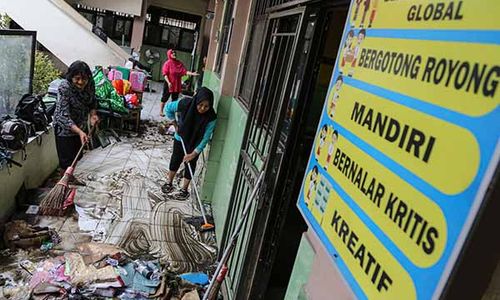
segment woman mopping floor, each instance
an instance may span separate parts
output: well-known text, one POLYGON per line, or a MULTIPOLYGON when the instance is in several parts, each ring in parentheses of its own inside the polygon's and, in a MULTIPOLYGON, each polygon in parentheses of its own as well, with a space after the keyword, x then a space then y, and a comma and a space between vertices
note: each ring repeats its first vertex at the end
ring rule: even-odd
POLYGON ((189 196, 188 188, 192 178, 187 164, 189 164, 194 175, 199 154, 203 151, 214 131, 217 117, 213 107, 214 98, 211 90, 203 86, 192 98, 187 97, 175 102, 168 103, 165 107, 165 113, 167 118, 171 121, 176 130, 174 137, 174 145, 172 154, 170 160, 169 171, 167 175, 166 183, 162 187, 162 191, 167 194, 178 200, 186 200, 189 196), (172 182, 182 162, 186 163, 182 185, 179 191, 175 191, 172 182), (185 141, 184 142, 186 152, 184 153, 183 147, 181 140, 185 141), (176 112, 180 115, 179 119, 175 120, 176 112))

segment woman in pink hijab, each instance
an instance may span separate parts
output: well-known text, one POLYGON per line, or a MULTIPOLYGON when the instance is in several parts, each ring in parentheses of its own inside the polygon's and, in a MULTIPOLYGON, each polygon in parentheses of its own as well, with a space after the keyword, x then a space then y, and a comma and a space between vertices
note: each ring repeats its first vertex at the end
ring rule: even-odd
POLYGON ((165 104, 171 96, 173 101, 177 100, 182 90, 182 77, 185 75, 196 76, 200 75, 198 73, 194 72, 187 71, 182 62, 177 59, 175 50, 171 49, 167 51, 168 60, 164 64, 162 68, 162 73, 165 80, 163 92, 161 100, 160 116, 164 117, 164 108, 165 104))

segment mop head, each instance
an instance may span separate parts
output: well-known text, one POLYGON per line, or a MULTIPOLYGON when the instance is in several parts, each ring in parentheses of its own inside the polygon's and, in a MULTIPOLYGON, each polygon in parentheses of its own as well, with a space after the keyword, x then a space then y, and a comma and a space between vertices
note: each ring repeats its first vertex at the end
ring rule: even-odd
POLYGON ((197 229, 196 230, 201 232, 210 231, 215 229, 213 217, 211 216, 207 216, 207 219, 208 223, 205 223, 203 217, 201 216, 197 216, 193 217, 185 218, 184 221, 188 224, 193 226, 197 229))
POLYGON ((64 174, 64 175, 59 181, 43 199, 40 204, 40 211, 42 215, 59 216, 64 216, 64 203, 67 198, 69 189, 68 184, 73 172, 73 168, 69 167, 64 174))
POLYGON ((215 228, 215 226, 213 224, 206 223, 202 224, 200 229, 197 229, 202 232, 207 231, 214 230, 215 228))

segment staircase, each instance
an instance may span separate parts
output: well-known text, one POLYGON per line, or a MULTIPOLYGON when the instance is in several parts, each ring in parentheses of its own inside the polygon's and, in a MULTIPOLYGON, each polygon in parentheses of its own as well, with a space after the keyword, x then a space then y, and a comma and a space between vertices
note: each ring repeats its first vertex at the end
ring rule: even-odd
POLYGON ((105 41, 92 32, 92 24, 89 22, 68 4, 63 0, 0 0, 0 12, 6 13, 18 24, 24 29, 37 32, 37 40, 64 63, 69 66, 74 60, 82 60, 88 63, 91 68, 97 65, 103 66, 114 65, 123 65, 130 56, 109 38, 105 41))

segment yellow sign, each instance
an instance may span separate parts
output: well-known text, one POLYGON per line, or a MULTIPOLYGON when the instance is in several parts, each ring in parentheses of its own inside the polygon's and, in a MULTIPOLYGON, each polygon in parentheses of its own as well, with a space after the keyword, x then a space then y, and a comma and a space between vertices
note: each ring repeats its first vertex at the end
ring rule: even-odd
POLYGON ((334 191, 332 191, 325 215, 327 222, 324 226, 326 235, 336 248, 349 269, 369 299, 405 299, 409 300, 416 299, 415 287, 411 278, 405 270, 366 227, 353 212, 334 191))
POLYGON ((358 33, 358 37, 353 37, 353 42, 346 41, 346 47, 342 53, 342 60, 340 64, 340 72, 356 79, 442 107, 471 116, 480 116, 488 113, 497 108, 500 102, 499 84, 500 76, 500 53, 497 46, 455 42, 429 41, 408 40, 381 38, 366 38, 367 34, 358 33))
POLYGON ((422 29, 498 29, 498 16, 497 12, 500 11, 500 2, 488 0, 461 1, 425 0, 417 0, 413 1, 403 0, 357 0, 354 4, 354 13, 352 13, 350 18, 351 24, 357 27, 372 28, 397 28, 422 29))
POLYGON ((416 266, 423 267, 430 267, 440 259, 446 245, 447 233, 446 221, 440 207, 427 197, 389 170, 345 139, 341 138, 338 143, 328 172, 332 177, 346 192, 395 243, 416 266))
POLYGON ((479 146, 473 134, 464 128, 399 104, 395 103, 353 87, 345 85, 343 92, 344 98, 350 97, 347 101, 341 100, 342 104, 337 111, 335 121, 346 128, 350 128, 351 132, 381 151, 441 191, 446 194, 457 194, 464 191, 472 182, 476 175, 479 166, 480 152, 479 146), (455 145, 464 145, 459 148, 455 145))
POLYGON ((494 172, 500 160, 500 0, 352 0, 350 9, 311 154, 297 205, 307 222, 320 239, 357 297, 361 299, 436 299, 440 297, 483 201, 494 172))

